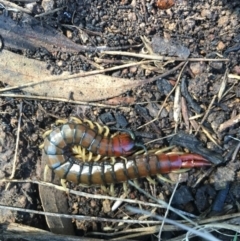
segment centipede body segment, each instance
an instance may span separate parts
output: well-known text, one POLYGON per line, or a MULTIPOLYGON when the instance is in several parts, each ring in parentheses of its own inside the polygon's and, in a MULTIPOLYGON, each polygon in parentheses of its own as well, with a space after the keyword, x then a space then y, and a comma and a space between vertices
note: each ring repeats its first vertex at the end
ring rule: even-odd
MULTIPOLYGON (((96 160, 103 156, 116 157, 129 155, 134 152, 135 146, 142 146, 135 142, 133 133, 129 131, 112 136, 109 135, 109 131, 107 127, 103 127, 108 130, 103 134, 103 128, 98 125, 95 125, 97 128, 94 129, 94 125, 93 123, 89 121, 86 123, 77 122, 75 118, 70 122, 64 123, 61 125, 57 126, 46 135, 44 141, 44 149, 46 154, 53 155, 72 155, 72 150, 71 148, 75 145, 80 146, 85 153, 85 149, 90 155, 89 161, 93 155, 97 156, 96 160)), ((85 159, 85 154, 81 154, 82 159, 85 159)))
POLYGON ((73 157, 69 157, 62 155, 53 155, 45 154, 45 158, 48 166, 61 178, 79 184, 87 186, 96 185, 102 185, 125 182, 128 180, 139 178, 152 176, 158 174, 163 174, 178 170, 182 168, 188 168, 208 166, 211 164, 202 157, 196 154, 184 154, 180 155, 172 154, 161 154, 139 155, 127 157, 125 160, 118 158, 115 163, 111 164, 110 161, 98 162, 80 162, 73 157))

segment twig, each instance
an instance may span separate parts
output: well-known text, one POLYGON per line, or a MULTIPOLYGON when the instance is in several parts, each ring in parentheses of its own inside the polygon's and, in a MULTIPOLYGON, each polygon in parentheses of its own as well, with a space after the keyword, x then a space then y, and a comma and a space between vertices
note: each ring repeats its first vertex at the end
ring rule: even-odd
POLYGON ((190 58, 186 59, 173 57, 159 56, 159 55, 141 54, 136 53, 121 51, 103 51, 101 52, 102 54, 115 55, 128 56, 141 58, 145 59, 158 60, 165 61, 163 60, 181 61, 215 61, 219 62, 220 61, 229 61, 229 59, 216 59, 198 58, 190 58))
MULTIPOLYGON (((23 104, 21 101, 19 108, 19 116, 18 123, 17 132, 16 143, 14 157, 13 162, 13 166, 11 176, 8 178, 11 179, 15 176, 16 168, 17 158, 19 143, 20 129, 21 125, 22 111, 23 104)), ((5 190, 9 190, 8 189, 10 185, 10 184, 9 182, 6 186, 5 190)))
POLYGON ((123 110, 129 111, 129 107, 125 107, 113 105, 109 105, 92 102, 86 102, 71 100, 63 98, 48 97, 44 96, 25 95, 15 94, 0 94, 0 96, 5 97, 19 98, 32 99, 37 99, 53 101, 62 102, 66 102, 72 104, 84 105, 93 106, 109 108, 115 108, 113 109, 119 108, 123 110))

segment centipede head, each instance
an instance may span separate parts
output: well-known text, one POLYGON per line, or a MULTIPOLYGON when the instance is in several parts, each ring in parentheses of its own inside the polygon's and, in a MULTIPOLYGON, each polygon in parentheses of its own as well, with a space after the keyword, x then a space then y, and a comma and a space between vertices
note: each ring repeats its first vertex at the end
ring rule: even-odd
POLYGON ((113 138, 113 140, 115 151, 115 155, 118 152, 119 155, 116 156, 120 156, 124 155, 124 156, 132 154, 134 152, 135 142, 132 138, 128 133, 121 133, 113 138), (114 144, 117 143, 119 144, 114 144), (117 150, 118 148, 118 151, 117 150))

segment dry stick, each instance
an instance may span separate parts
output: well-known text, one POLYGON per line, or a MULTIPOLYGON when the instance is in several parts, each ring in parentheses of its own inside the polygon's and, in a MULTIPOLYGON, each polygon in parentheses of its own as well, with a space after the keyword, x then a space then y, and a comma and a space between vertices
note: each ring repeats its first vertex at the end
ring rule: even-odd
POLYGON ((181 178, 181 173, 178 177, 178 181, 175 185, 174 189, 170 198, 166 211, 164 216, 162 222, 159 232, 158 237, 159 241, 161 240, 161 236, 163 229, 164 223, 165 225, 165 221, 167 218, 167 216, 169 212, 169 209, 171 205, 173 198, 176 192, 176 190, 179 184, 179 182, 181 178))
MULTIPOLYGON (((37 99, 53 101, 62 102, 66 102, 72 104, 86 105, 93 106, 109 108, 119 108, 128 111, 129 109, 129 107, 115 106, 103 104, 87 102, 78 101, 65 99, 66 98, 58 98, 42 96, 27 95, 13 94, 0 94, 0 96, 5 97, 20 98, 33 99, 37 99)), ((1 89, 0 91, 1 93, 1 89)))
MULTIPOLYGON (((16 143, 14 156, 13 165, 11 176, 8 178, 11 179, 14 177, 16 171, 16 167, 17 157, 19 144, 20 128, 21 124, 22 112, 23 103, 21 101, 19 108, 19 117, 18 121, 17 134, 16 143)), ((10 184, 9 182, 6 186, 5 190, 9 190, 8 189, 10 185, 10 184)))
POLYGON ((104 54, 113 55, 117 55, 128 56, 141 58, 146 59, 159 60, 163 61, 165 60, 182 61, 209 61, 213 62, 218 61, 216 62, 223 61, 229 61, 229 59, 215 59, 197 58, 190 58, 186 59, 182 58, 168 57, 156 55, 142 54, 134 53, 123 51, 103 51, 100 53, 104 54))
POLYGON ((183 71, 188 63, 188 61, 184 63, 182 63, 182 65, 185 64, 184 65, 181 70, 179 74, 178 78, 173 88, 166 97, 159 111, 158 112, 156 117, 152 120, 137 128, 138 129, 144 128, 143 127, 148 125, 157 120, 159 117, 167 101, 170 96, 174 91, 180 81, 181 76, 183 71))
POLYGON ((87 221, 92 221, 111 222, 117 223, 122 222, 132 224, 137 224, 135 223, 144 224, 158 224, 161 222, 159 221, 149 221, 131 220, 115 219, 105 218, 90 216, 78 215, 62 214, 49 212, 37 211, 34 210, 21 208, 8 206, 2 205, 0 205, 0 209, 15 211, 25 212, 30 213, 42 215, 50 216, 54 217, 67 218, 82 220, 87 221))

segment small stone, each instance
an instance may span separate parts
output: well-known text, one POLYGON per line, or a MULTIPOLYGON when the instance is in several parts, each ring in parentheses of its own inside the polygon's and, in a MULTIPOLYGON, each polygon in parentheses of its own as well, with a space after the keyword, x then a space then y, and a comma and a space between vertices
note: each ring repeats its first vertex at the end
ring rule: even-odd
POLYGON ((225 48, 225 44, 221 41, 219 41, 217 46, 217 50, 220 51, 221 51, 225 48))

